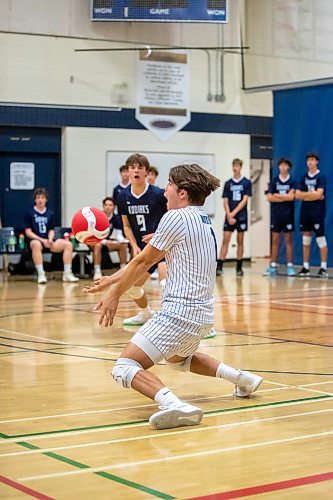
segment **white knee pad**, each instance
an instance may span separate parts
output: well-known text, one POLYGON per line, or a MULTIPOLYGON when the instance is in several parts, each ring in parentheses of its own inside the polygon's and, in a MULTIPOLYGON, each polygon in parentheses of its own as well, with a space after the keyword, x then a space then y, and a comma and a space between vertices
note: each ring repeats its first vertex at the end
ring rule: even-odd
POLYGON ((116 363, 112 371, 112 376, 115 381, 120 385, 125 388, 131 388, 131 384, 133 379, 139 370, 144 368, 137 362, 129 358, 119 358, 116 363))
POLYGON ((311 236, 303 235, 302 238, 302 242, 304 246, 310 246, 311 244, 311 236))
POLYGON ((173 370, 185 372, 190 370, 191 363, 193 355, 192 355, 190 356, 189 356, 182 361, 178 363, 171 363, 167 361, 166 362, 166 366, 173 370))
POLYGON ((319 236, 321 237, 317 237, 316 240, 317 244, 319 248, 323 248, 327 246, 326 236, 325 238, 325 236, 319 236))
POLYGON ((139 299, 144 296, 144 291, 142 287, 138 286, 132 286, 127 292, 130 298, 135 299, 139 299))

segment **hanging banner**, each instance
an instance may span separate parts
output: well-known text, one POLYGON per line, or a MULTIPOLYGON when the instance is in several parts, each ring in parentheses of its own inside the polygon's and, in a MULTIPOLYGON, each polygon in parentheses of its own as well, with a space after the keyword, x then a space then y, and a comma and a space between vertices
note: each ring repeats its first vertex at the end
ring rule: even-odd
POLYGON ((140 51, 137 66, 137 98, 136 119, 155 135, 160 140, 164 142, 168 140, 186 125, 190 121, 189 98, 189 78, 188 55, 187 53, 176 51, 148 51, 140 51))

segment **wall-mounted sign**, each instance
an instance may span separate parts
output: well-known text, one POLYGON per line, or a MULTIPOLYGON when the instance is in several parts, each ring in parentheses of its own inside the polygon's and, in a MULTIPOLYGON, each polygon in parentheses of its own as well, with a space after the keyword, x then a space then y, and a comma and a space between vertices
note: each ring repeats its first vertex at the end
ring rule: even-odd
POLYGON ((34 163, 30 162, 10 162, 10 190, 30 190, 34 189, 35 185, 35 167, 34 163))

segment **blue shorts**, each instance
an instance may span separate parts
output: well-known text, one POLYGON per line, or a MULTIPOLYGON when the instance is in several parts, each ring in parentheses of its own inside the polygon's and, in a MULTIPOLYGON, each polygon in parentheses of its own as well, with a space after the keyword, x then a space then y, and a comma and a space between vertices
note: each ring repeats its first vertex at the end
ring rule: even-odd
POLYGON ((300 231, 303 232, 314 232, 317 238, 318 237, 325 236, 325 218, 316 216, 306 215, 301 214, 300 223, 300 231))
POLYGON ((280 233, 283 232, 287 233, 292 232, 295 230, 294 221, 293 219, 274 219, 272 218, 270 227, 272 232, 280 233))
POLYGON ((240 221, 236 220, 236 223, 232 225, 230 225, 226 217, 224 224, 223 230, 225 231, 232 232, 235 230, 238 232, 246 232, 248 228, 248 225, 247 220, 244 220, 240 221))

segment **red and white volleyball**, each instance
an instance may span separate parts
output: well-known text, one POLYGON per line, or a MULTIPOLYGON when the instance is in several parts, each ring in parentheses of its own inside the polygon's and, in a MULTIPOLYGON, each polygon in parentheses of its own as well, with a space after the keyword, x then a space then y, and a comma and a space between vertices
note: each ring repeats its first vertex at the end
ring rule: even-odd
POLYGON ((89 245, 93 245, 99 243, 108 236, 109 232, 110 232, 109 221, 105 213, 101 210, 97 208, 88 207, 84 207, 74 214, 71 224, 72 230, 77 240, 82 243, 89 245))

